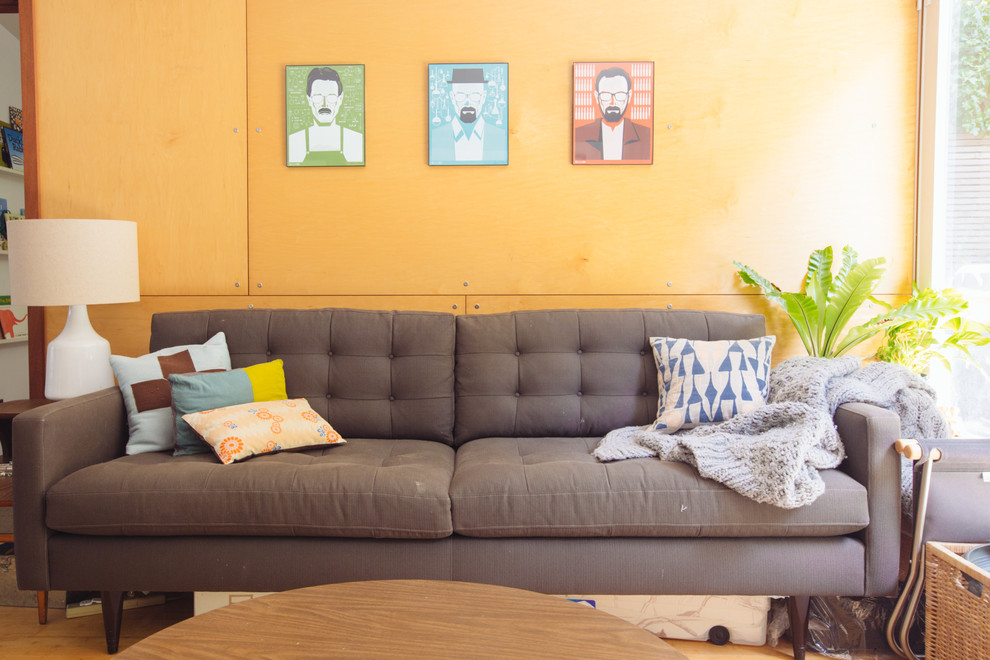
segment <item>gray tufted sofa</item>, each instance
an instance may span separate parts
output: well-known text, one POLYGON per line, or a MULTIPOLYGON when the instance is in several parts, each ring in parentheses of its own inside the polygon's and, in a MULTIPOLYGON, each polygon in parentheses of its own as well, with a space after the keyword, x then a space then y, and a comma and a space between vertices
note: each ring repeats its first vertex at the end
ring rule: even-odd
POLYGON ((865 404, 846 404, 834 416, 849 457, 839 469, 823 472, 827 492, 812 505, 791 511, 755 503, 677 464, 641 458, 600 465, 589 454, 602 435, 614 428, 650 423, 657 413, 657 373, 648 341, 652 335, 708 340, 758 337, 766 333, 763 316, 711 312, 642 310, 560 310, 478 315, 324 309, 320 310, 222 310, 155 314, 150 349, 202 342, 224 330, 235 368, 277 358, 283 359, 289 397, 303 397, 349 441, 344 446, 263 456, 225 467, 209 454, 175 457, 165 452, 124 456, 127 422, 120 392, 113 388, 35 409, 15 418, 15 517, 19 586, 26 590, 102 590, 109 652, 117 650, 123 591, 273 591, 340 581, 403 578, 474 581, 551 593, 788 595, 796 656, 803 657, 809 595, 889 595, 897 589, 900 490, 897 415, 865 404))

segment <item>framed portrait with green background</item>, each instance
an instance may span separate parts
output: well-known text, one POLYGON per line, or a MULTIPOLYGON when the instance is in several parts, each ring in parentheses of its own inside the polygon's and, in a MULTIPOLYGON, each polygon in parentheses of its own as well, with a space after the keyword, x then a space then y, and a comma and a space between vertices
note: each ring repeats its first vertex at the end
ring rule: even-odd
POLYGON ((364 65, 286 65, 286 164, 291 167, 306 166, 365 166, 365 84, 364 65))

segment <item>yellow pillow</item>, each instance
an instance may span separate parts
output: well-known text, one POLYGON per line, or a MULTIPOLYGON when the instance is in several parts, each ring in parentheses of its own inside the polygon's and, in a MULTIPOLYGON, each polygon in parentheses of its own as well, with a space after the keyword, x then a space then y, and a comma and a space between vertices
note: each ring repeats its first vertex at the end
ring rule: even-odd
POLYGON ((224 465, 256 455, 326 445, 342 444, 346 442, 332 427, 310 407, 305 398, 279 401, 254 402, 183 415, 184 419, 201 438, 209 445, 224 465))
POLYGON ((280 358, 272 361, 242 368, 249 377, 255 401, 270 401, 287 399, 283 362, 280 358))

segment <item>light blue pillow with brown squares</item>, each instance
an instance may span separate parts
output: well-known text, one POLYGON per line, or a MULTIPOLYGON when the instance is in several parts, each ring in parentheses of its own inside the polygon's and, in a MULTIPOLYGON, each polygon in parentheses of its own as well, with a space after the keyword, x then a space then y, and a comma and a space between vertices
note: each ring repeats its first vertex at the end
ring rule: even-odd
POLYGON ((134 454, 173 449, 175 436, 170 386, 168 380, 168 375, 208 371, 227 371, 232 367, 224 332, 219 332, 202 344, 171 347, 138 357, 131 357, 111 355, 110 362, 122 394, 128 419, 129 437, 125 450, 127 454, 134 454))

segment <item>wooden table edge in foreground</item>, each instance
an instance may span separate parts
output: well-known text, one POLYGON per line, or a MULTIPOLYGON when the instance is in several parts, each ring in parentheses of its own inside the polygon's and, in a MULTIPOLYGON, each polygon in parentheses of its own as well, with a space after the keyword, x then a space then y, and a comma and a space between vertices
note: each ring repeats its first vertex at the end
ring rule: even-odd
POLYGON ((685 656, 651 633, 617 617, 565 599, 513 588, 464 582, 421 580, 386 580, 332 584, 291 590, 237 603, 187 619, 142 640, 121 653, 125 658, 299 657, 359 657, 502 658, 581 657, 665 660, 686 660, 685 656))

